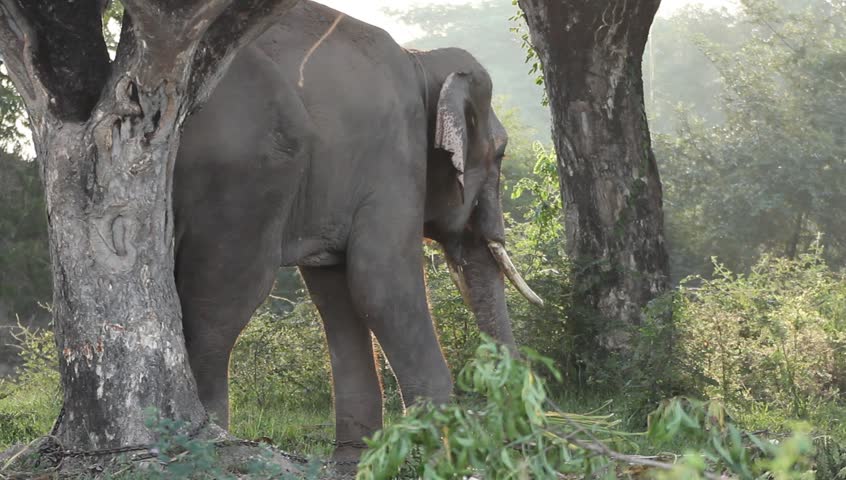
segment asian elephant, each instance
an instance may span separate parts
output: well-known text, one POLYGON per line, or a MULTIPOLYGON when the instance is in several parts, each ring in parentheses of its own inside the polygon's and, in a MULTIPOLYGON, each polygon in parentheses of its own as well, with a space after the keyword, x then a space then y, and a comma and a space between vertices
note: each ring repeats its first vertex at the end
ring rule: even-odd
POLYGON ((201 400, 224 427, 228 424, 228 363, 235 340, 271 288, 279 266, 298 266, 323 320, 331 358, 336 415, 337 458, 357 458, 361 438, 382 427, 382 396, 372 348, 371 333, 378 339, 397 378, 405 404, 421 398, 446 403, 452 391, 451 377, 438 343, 428 308, 422 265, 421 239, 425 236, 442 244, 454 275, 484 332, 513 347, 514 342, 504 299, 503 271, 530 294, 505 254, 503 222, 499 196, 500 166, 508 136, 491 109, 491 80, 481 64, 459 48, 416 53, 399 47, 385 32, 315 3, 305 1, 238 55, 205 106, 186 121, 175 169, 173 188, 176 260, 175 277, 182 306, 184 333, 201 400))

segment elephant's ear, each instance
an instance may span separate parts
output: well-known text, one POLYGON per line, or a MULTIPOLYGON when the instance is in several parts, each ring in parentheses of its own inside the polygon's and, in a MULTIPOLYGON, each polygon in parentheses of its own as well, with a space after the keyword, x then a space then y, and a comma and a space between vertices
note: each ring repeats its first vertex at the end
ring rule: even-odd
POLYGON ((465 111, 469 100, 470 92, 470 75, 466 73, 455 72, 450 74, 444 82, 439 96, 434 144, 435 147, 448 151, 452 154, 452 162, 457 172, 457 178, 462 192, 464 185, 464 174, 467 154, 468 140, 468 129, 465 111))

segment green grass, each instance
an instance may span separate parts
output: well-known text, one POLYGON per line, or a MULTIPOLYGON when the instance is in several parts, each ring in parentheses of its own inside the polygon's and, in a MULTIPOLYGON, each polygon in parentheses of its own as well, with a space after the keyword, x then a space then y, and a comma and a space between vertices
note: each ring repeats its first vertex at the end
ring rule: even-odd
POLYGON ((19 369, 17 377, 9 379, 0 379, 0 452, 17 443, 27 443, 49 432, 61 408, 61 391, 58 371, 55 368, 55 349, 52 333, 22 330, 20 337, 28 347, 20 352, 24 363, 19 369))
MULTIPOLYGON (((17 388, 15 394, 0 399, 0 452, 13 445, 21 443, 27 443, 49 432, 59 412, 60 406, 60 400, 57 395, 47 395, 36 386, 27 386, 23 388, 17 388)), ((1 383, 0 390, 4 387, 1 383)))
POLYGON ((303 406, 278 406, 257 410, 232 407, 231 432, 240 438, 251 439, 269 438, 274 445, 288 452, 307 457, 327 457, 332 454, 334 435, 334 416, 330 408, 310 408, 303 406))
POLYGON ((819 403, 809 410, 808 414, 805 418, 797 419, 784 410, 771 409, 765 404, 750 404, 748 408, 736 414, 734 420, 748 431, 764 431, 779 433, 786 431, 798 420, 805 421, 813 426, 818 436, 825 436, 838 443, 846 445, 846 406, 832 401, 819 403))
MULTIPOLYGON (((280 395, 277 400, 268 403, 266 395, 262 406, 252 397, 233 398, 231 429, 234 435, 247 439, 270 439, 274 445, 290 453, 311 458, 324 459, 330 456, 334 448, 334 416, 331 404, 325 397, 301 398, 280 395)), ((48 432, 59 411, 61 399, 58 374, 54 368, 55 361, 51 335, 30 333, 26 339, 28 348, 22 352, 26 361, 16 381, 0 380, 0 450, 17 443, 26 443, 48 432)), ((825 447, 819 461, 826 464, 818 478, 833 478, 829 473, 839 471, 846 463, 846 451, 841 451, 839 445, 846 445, 846 405, 821 400, 807 402, 806 416, 800 419, 793 416, 783 406, 776 408, 762 402, 746 402, 729 407, 729 413, 740 428, 749 431, 767 430, 767 437, 789 432, 796 420, 803 420, 814 426, 815 442, 825 447)), ((560 411, 582 414, 575 416, 599 426, 601 430, 635 433, 645 432, 648 407, 640 405, 642 397, 621 393, 559 388, 554 400, 560 411)), ((658 445, 641 435, 624 435, 627 440, 614 446, 623 453, 653 455, 669 451, 699 450, 697 445, 680 440, 670 445, 658 445)), ((384 375, 386 394, 386 425, 395 424, 400 417, 399 399, 392 376, 384 375)), ((285 384, 278 382, 270 390, 284 392, 285 384)), ((457 403, 464 403, 460 396, 457 403)))
MULTIPOLYGON (((334 450, 334 413, 330 405, 307 406, 303 405, 276 405, 260 409, 240 408, 234 404, 231 409, 231 432, 238 437, 251 440, 260 439, 268 439, 276 446, 287 452, 308 458, 328 458, 334 450)), ((391 424, 401 416, 400 412, 390 410, 385 412, 385 424, 391 424)))

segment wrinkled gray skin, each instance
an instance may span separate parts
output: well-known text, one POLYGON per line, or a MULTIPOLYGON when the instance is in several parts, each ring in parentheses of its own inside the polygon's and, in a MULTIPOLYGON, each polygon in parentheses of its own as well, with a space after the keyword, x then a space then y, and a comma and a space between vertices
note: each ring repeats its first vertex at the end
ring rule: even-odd
POLYGON ((298 266, 324 322, 333 373, 338 448, 336 458, 357 458, 361 438, 382 427, 382 396, 369 332, 377 337, 398 380, 405 404, 421 399, 447 402, 453 385, 430 318, 422 268, 422 236, 442 243, 451 261, 463 265, 471 306, 482 330, 510 346, 514 343, 505 304, 503 276, 486 246, 486 240, 505 241, 499 194, 500 165, 507 138, 491 107, 491 80, 481 64, 459 48, 414 53, 401 48, 384 31, 346 16, 305 64, 302 89, 298 86, 301 60, 337 17, 337 11, 305 1, 236 58, 204 108, 187 120, 176 165, 173 193, 176 228, 176 280, 183 310, 185 339, 202 401, 224 427, 228 424, 228 362, 236 338, 270 290, 279 266, 298 266))

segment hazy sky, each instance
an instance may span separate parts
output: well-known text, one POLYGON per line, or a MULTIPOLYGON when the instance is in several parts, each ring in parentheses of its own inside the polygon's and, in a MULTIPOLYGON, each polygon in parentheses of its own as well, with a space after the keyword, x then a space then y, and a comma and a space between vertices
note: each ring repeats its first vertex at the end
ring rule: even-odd
MULTIPOLYGON (((399 22, 383 11, 388 8, 398 10, 409 7, 434 4, 441 5, 476 4, 481 3, 483 0, 315 0, 359 19, 380 27, 388 31, 400 44, 414 39, 422 34, 420 29, 399 22)), ((692 3, 699 3, 714 7, 731 6, 736 4, 736 0, 663 0, 658 15, 666 15, 683 6, 692 3)))

